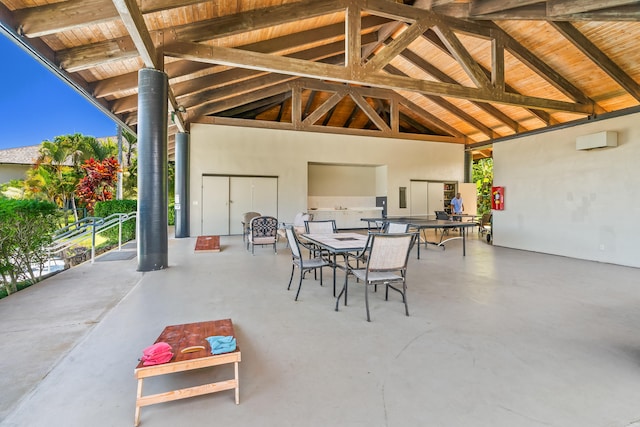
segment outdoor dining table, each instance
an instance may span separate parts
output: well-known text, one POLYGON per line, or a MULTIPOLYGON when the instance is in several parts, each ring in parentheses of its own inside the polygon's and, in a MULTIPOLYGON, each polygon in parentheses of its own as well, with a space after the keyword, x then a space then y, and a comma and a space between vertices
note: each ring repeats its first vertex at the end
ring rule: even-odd
POLYGON ((328 252, 331 257, 331 266, 333 270, 333 296, 336 297, 336 268, 345 269, 344 265, 339 265, 337 261, 337 256, 342 255, 346 264, 346 257, 348 253, 353 253, 361 251, 365 248, 368 240, 368 235, 350 232, 338 233, 318 234, 312 233, 300 235, 303 239, 323 250, 328 252))

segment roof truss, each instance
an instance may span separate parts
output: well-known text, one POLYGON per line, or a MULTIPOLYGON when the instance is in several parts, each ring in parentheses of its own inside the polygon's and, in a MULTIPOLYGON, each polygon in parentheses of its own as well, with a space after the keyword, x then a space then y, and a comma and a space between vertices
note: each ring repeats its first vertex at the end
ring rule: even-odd
POLYGON ((80 91, 134 132, 137 122, 137 69, 142 66, 164 70, 170 78, 169 109, 173 116, 170 133, 187 131, 192 122, 221 123, 257 126, 475 144, 622 108, 636 107, 640 99, 640 66, 636 51, 625 57, 590 23, 596 20, 616 31, 629 21, 628 39, 616 38, 625 43, 640 35, 640 1, 624 0, 414 0, 320 0, 235 2, 236 6, 195 0, 69 0, 35 7, 28 1, 11 0, 11 10, 0 0, 0 21, 5 32, 22 43, 80 91), (583 84, 578 72, 526 38, 526 28, 542 28, 544 37, 571 50, 575 64, 607 78, 606 89, 583 84))

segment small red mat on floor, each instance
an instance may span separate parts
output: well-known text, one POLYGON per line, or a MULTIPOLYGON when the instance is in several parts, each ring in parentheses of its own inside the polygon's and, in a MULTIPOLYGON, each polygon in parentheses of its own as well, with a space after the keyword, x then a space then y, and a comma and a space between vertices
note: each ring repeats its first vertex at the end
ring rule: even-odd
POLYGON ((220 252, 220 236, 198 236, 195 247, 195 252, 220 252))

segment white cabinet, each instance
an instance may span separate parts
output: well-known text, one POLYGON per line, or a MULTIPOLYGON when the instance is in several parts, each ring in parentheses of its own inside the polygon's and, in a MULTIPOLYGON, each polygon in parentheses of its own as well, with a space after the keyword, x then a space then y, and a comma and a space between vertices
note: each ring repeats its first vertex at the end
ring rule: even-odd
POLYGON ((337 229, 345 229, 366 228, 368 223, 361 221, 361 218, 381 218, 382 214, 381 208, 371 208, 355 209, 352 208, 340 210, 324 209, 310 210, 309 212, 313 214, 313 220, 335 220, 337 229))

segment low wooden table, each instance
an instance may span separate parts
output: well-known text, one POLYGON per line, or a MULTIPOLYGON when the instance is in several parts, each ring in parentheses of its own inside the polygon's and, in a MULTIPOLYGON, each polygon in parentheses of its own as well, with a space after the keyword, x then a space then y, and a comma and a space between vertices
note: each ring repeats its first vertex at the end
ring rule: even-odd
POLYGON ((239 385, 238 364, 241 360, 241 353, 238 345, 233 352, 216 355, 211 355, 211 348, 206 338, 210 336, 235 336, 231 319, 225 319, 187 324, 168 326, 161 333, 156 342, 167 342, 173 348, 174 356, 168 363, 144 367, 141 361, 134 370, 135 376, 138 380, 137 394, 134 425, 138 427, 141 407, 158 403, 165 402, 207 394, 226 390, 235 389, 235 402, 239 405, 239 385), (234 363, 234 379, 222 381, 152 395, 142 396, 144 378, 220 365, 234 363), (203 350, 187 353, 181 353, 181 350, 193 346, 204 346, 203 350))

